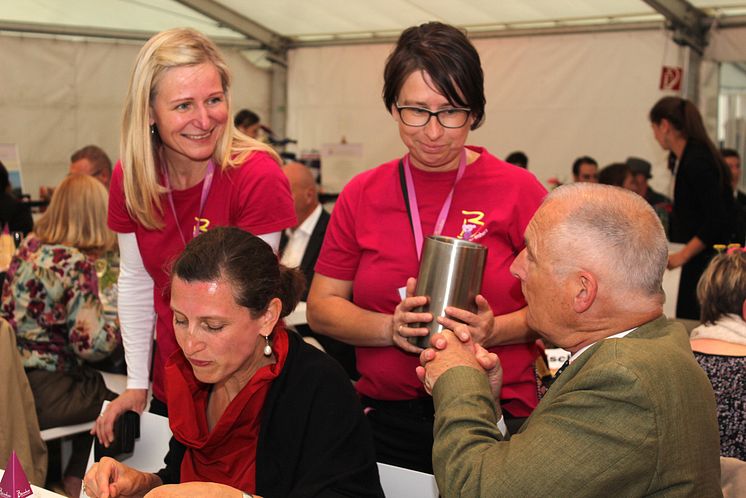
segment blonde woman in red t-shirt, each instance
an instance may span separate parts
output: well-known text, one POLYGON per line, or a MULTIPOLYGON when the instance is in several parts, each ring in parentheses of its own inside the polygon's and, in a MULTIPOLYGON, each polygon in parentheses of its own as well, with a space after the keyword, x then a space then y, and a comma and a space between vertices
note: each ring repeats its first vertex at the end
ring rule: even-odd
POLYGON ((168 357, 177 350, 169 301, 168 267, 192 238, 217 226, 237 226, 261 237, 277 250, 281 230, 296 224, 289 184, 280 170, 278 155, 267 146, 238 132, 230 118, 230 72, 215 43, 193 29, 177 28, 158 33, 143 46, 134 66, 124 107, 120 146, 121 157, 112 174, 108 224, 117 233, 121 256, 118 305, 128 371, 127 390, 111 403, 92 429, 105 446, 113 442, 113 421, 126 410, 142 411, 146 406, 154 328, 157 340, 153 363, 151 412, 166 414, 163 369, 168 357))

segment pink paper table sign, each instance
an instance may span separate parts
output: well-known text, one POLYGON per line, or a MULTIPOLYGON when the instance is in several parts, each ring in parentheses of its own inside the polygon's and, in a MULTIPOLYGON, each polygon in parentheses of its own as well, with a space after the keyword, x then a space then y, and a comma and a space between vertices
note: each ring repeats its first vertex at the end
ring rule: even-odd
POLYGON ((11 454, 5 467, 5 471, 0 482, 0 498, 26 498, 33 497, 34 495, 26 475, 17 457, 15 450, 11 454))

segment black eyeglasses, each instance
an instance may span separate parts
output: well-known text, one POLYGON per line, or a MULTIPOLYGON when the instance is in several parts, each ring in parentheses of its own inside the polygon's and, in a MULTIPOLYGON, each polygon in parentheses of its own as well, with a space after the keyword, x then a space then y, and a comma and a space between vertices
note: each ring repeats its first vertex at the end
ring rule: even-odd
POLYGON ((423 127, 427 125, 432 117, 435 116, 439 124, 445 128, 460 128, 465 125, 470 115, 471 109, 467 108, 448 108, 437 111, 431 111, 428 109, 415 106, 401 106, 397 103, 396 108, 403 123, 408 126, 415 127, 423 127))

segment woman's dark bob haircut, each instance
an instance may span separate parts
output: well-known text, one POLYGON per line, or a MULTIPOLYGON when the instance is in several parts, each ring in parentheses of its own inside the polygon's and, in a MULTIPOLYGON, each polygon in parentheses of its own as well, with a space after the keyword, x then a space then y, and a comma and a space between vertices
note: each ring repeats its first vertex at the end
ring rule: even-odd
POLYGON ((407 77, 416 71, 422 71, 429 75, 438 92, 447 98, 450 104, 456 107, 470 108, 474 121, 471 127, 472 131, 479 127, 483 121, 486 100, 484 94, 484 80, 480 58, 475 48, 463 33, 455 27, 437 22, 430 22, 419 26, 411 27, 402 32, 396 47, 387 60, 384 72, 383 98, 386 108, 390 112, 397 101, 398 95, 407 77))

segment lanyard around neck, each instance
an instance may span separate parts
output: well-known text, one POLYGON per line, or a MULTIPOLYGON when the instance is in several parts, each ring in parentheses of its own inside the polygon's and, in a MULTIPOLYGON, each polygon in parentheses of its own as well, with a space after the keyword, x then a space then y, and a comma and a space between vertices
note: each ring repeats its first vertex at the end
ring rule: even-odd
MULTIPOLYGON (((202 216, 206 202, 211 186, 214 174, 215 168, 214 162, 211 158, 208 162, 206 174, 203 180, 199 211, 196 218, 191 238, 195 238, 199 233, 199 220, 202 216)), ((173 199, 172 191, 167 169, 164 162, 162 162, 162 170, 165 186, 167 190, 167 195, 172 213, 176 222, 178 232, 185 247, 187 244, 187 240, 182 230, 173 199)))
MULTIPOLYGON (((424 240, 415 188, 412 176, 409 158, 409 153, 403 159, 403 167, 406 199, 408 203, 408 210, 415 241, 418 258, 420 260, 424 240)), ((442 206, 436 222, 433 234, 437 236, 441 234, 450 209, 455 188, 464 173, 466 165, 466 151, 465 148, 462 152, 455 180, 442 206)))

